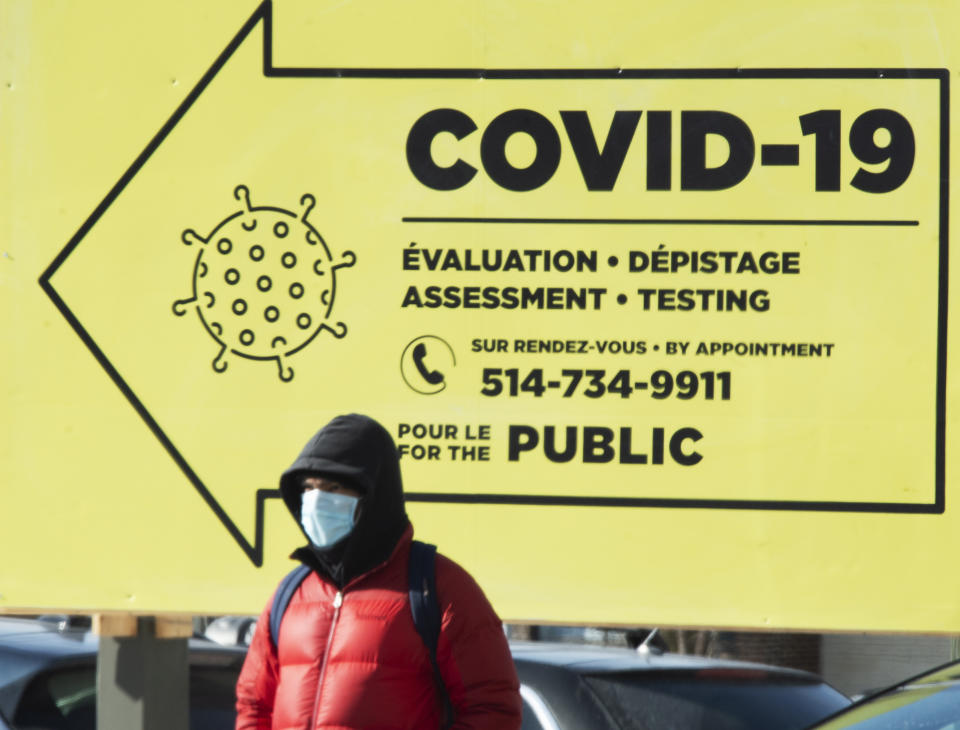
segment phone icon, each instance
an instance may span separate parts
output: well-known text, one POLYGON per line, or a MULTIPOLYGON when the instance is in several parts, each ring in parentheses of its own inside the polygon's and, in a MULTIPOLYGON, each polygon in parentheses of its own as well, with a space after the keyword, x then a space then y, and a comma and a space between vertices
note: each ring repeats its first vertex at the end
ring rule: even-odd
POLYGON ((423 342, 419 342, 414 347, 412 353, 412 360, 418 372, 428 384, 434 385, 438 385, 444 381, 444 376, 440 371, 428 369, 424 361, 427 353, 426 347, 423 342))
POLYGON ((415 338, 406 345, 400 359, 400 368, 402 379, 410 389, 423 395, 435 395, 445 390, 448 384, 446 374, 451 372, 450 368, 456 368, 456 357, 449 343, 441 337, 434 335, 422 335, 415 338))

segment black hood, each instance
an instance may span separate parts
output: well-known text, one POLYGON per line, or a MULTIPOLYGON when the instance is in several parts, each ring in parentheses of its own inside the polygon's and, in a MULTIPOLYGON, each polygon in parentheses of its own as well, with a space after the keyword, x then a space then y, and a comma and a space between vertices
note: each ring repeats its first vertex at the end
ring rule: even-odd
POLYGON ((388 431, 375 420, 359 414, 337 416, 313 436, 290 467, 280 477, 280 490, 284 501, 299 527, 300 523, 301 495, 300 480, 305 473, 321 474, 352 487, 362 494, 360 515, 356 525, 347 537, 334 545, 321 549, 310 545, 295 552, 294 556, 310 565, 340 586, 386 561, 390 556, 409 523, 405 510, 397 449, 388 431))

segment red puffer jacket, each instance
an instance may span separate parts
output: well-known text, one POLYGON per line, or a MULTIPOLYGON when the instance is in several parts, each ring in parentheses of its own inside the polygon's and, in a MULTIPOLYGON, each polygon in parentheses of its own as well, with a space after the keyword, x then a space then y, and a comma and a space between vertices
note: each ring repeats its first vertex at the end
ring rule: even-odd
MULTIPOLYGON (((237 686, 238 730, 436 730, 441 727, 442 710, 427 649, 415 628, 409 604, 407 568, 413 529, 409 527, 386 563, 349 582, 341 592, 313 571, 293 595, 282 623, 276 651, 268 635, 270 602, 263 613, 237 686)), ((456 713, 456 730, 517 730, 522 720, 517 677, 501 623, 474 579, 454 562, 438 554, 436 562, 437 589, 443 618, 437 660, 456 713)))

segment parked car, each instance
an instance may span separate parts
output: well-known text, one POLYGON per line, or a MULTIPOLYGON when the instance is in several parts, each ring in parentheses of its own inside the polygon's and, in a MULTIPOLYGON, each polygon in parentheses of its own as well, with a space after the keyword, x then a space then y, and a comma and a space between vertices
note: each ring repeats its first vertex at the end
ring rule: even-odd
POLYGON ((524 708, 522 730, 799 730, 851 704, 849 699, 815 675, 805 672, 759 664, 658 652, 546 642, 510 642, 520 681, 524 708))
POLYGON ((813 726, 818 730, 955 730, 960 729, 960 662, 952 662, 936 668, 924 674, 911 678, 879 692, 869 695, 842 711, 813 726))
POLYGON ((213 618, 205 627, 203 633, 204 637, 217 643, 229 646, 249 646, 256 628, 257 617, 247 616, 235 616, 229 615, 213 618))
MULTIPOLYGON (((645 641, 640 650, 559 642, 511 641, 510 646, 521 684, 523 707, 522 730, 799 730, 850 705, 852 701, 812 673, 760 664, 666 653, 645 641)), ((206 635, 227 644, 248 644, 256 627, 253 617, 225 617, 208 625, 206 635)))
MULTIPOLYGON (((88 630, 54 622, 15 618, 0 618, 0 730, 96 730, 96 671, 98 637, 88 630)), ((225 647, 204 639, 190 639, 189 643, 190 730, 233 730, 235 723, 235 685, 246 651, 239 647, 225 647)))

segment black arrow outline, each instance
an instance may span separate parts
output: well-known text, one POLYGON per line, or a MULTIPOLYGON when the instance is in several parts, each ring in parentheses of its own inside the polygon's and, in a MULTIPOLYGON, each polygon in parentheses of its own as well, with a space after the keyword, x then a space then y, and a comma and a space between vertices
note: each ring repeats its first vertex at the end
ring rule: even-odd
POLYGON ((264 551, 265 501, 281 497, 278 489, 258 489, 255 494, 256 512, 253 545, 242 533, 63 300, 50 280, 180 121, 255 27, 263 20, 263 73, 265 77, 304 78, 508 79, 880 79, 938 79, 940 83, 940 239, 938 288, 938 348, 936 374, 935 495, 934 503, 863 503, 859 502, 632 498, 547 496, 510 494, 406 493, 407 501, 479 504, 547 505, 853 512, 916 514, 942 514, 945 509, 945 460, 948 245, 949 155, 949 72, 945 69, 880 69, 874 68, 816 69, 528 69, 406 68, 278 68, 273 65, 273 24, 271 0, 263 0, 216 60, 39 278, 40 286, 253 564, 262 567, 264 551))
POLYGON ((263 541, 265 500, 279 496, 279 490, 258 489, 256 493, 255 543, 251 544, 190 466, 123 378, 57 292, 50 280, 57 271, 180 121, 260 20, 270 14, 270 2, 264 2, 257 9, 167 121, 148 144, 39 278, 40 286, 130 403, 203 499, 255 566, 262 567, 264 547, 263 541))

